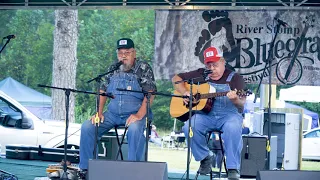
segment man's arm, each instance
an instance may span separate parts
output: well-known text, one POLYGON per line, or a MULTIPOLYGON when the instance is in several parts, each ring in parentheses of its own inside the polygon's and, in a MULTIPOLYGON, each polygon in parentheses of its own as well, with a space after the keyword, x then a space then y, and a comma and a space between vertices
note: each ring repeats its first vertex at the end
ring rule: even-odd
MULTIPOLYGON (((147 111, 147 99, 148 98, 144 97, 142 104, 140 107, 140 108, 136 114, 139 120, 140 119, 141 119, 146 115, 147 111)), ((153 101, 155 96, 153 95, 151 95, 150 100, 150 107, 153 101)))
MULTIPOLYGON (((98 112, 100 116, 101 115, 103 114, 103 110, 106 102, 107 100, 107 96, 104 96, 100 95, 99 108, 98 112)), ((100 89, 100 93, 105 93, 105 91, 101 90, 100 89)))
POLYGON ((227 95, 232 102, 237 108, 242 109, 243 109, 244 105, 246 101, 246 96, 238 96, 237 94, 237 90, 244 90, 246 85, 241 75, 236 74, 232 80, 233 87, 232 91, 230 91, 227 95))

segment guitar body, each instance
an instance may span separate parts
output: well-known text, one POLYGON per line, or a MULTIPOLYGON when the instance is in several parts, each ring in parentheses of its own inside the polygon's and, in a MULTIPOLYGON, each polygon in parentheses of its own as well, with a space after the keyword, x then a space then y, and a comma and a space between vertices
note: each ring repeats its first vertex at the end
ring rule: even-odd
MULTIPOLYGON (((175 118, 179 120, 184 122, 188 120, 189 118, 189 105, 185 105, 183 101, 183 98, 177 97, 172 97, 170 107, 170 115, 175 118)), ((213 100, 211 98, 207 99, 199 99, 197 103, 193 104, 192 110, 192 114, 194 114, 194 111, 202 111, 206 113, 210 112, 211 109, 213 104, 213 100)), ((205 83, 206 84, 197 85, 193 85, 193 89, 192 90, 194 95, 197 94, 208 94, 210 89, 210 88, 209 84, 205 83)), ((186 83, 185 84, 187 90, 190 90, 190 85, 186 83)), ((175 89, 174 94, 177 95, 183 95, 176 91, 175 89)))

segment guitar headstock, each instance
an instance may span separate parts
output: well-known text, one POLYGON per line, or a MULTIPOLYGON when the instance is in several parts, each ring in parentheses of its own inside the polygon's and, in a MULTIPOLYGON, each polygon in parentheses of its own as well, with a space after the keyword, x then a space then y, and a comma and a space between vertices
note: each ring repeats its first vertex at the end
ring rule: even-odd
POLYGON ((239 97, 243 97, 248 96, 252 94, 252 91, 249 89, 245 90, 237 90, 237 93, 236 93, 239 97))
POLYGON ((306 25, 304 26, 313 27, 314 27, 315 17, 315 15, 313 14, 309 14, 311 15, 307 15, 305 20, 302 22, 306 25))

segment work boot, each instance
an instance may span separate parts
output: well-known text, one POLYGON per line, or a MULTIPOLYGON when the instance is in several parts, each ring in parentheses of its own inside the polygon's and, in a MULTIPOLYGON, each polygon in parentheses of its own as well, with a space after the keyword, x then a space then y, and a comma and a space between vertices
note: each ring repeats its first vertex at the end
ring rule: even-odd
POLYGON ((208 155, 207 157, 202 160, 201 159, 200 166, 199 171, 198 171, 200 175, 205 175, 209 174, 212 170, 212 155, 208 155))
POLYGON ((88 179, 87 175, 88 177, 88 170, 84 169, 80 169, 82 170, 78 171, 78 176, 80 180, 87 180, 88 179))
POLYGON ((229 169, 228 172, 228 180, 240 180, 240 175, 239 170, 235 169, 229 169))

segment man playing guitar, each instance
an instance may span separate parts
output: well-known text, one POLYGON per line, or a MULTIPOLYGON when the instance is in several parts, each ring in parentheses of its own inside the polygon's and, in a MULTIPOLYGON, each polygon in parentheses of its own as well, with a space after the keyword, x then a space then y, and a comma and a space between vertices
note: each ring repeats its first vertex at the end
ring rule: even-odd
MULTIPOLYGON (((216 129, 221 129, 223 132, 222 137, 225 146, 226 164, 228 171, 228 179, 240 179, 240 162, 242 146, 242 140, 241 136, 242 130, 242 113, 246 99, 245 96, 240 96, 237 92, 245 88, 245 84, 242 76, 230 70, 225 67, 226 62, 221 51, 215 47, 209 47, 204 52, 204 63, 207 69, 201 68, 194 71, 178 74, 173 77, 172 80, 175 90, 182 95, 189 96, 190 92, 187 83, 174 83, 183 80, 194 79, 194 84, 193 89, 197 90, 197 84, 206 84, 209 89, 209 93, 215 92, 226 92, 224 95, 216 96, 211 102, 213 106, 209 112, 203 113, 203 111, 194 114, 191 119, 191 125, 193 133, 193 137, 191 139, 191 150, 196 161, 201 161, 199 172, 202 175, 210 173, 212 166, 212 153, 208 148, 206 140, 206 136, 208 131, 216 129), (205 77, 203 75, 206 69, 213 71, 205 77)), ((189 124, 187 121, 183 128, 185 135, 188 136, 189 132, 189 124)), ((183 99, 184 106, 187 108, 189 99, 183 99)), ((171 115, 175 113, 175 111, 171 111, 171 115)), ((192 110, 197 110, 196 107, 192 110)))

